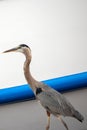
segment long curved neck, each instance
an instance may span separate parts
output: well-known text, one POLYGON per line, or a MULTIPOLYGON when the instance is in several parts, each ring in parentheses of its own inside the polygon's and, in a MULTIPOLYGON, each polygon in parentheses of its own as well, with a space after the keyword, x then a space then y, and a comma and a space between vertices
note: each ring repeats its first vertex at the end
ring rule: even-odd
POLYGON ((30 67, 31 57, 28 53, 24 56, 26 56, 26 59, 24 65, 24 74, 27 81, 30 86, 34 91, 37 85, 38 81, 35 80, 32 76, 30 72, 30 67))

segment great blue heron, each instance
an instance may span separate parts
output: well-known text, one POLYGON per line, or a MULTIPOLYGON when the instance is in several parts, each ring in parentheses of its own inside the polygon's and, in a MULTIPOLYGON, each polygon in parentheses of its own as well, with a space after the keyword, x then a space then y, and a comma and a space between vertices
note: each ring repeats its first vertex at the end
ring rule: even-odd
POLYGON ((4 52, 4 53, 11 52, 20 52, 24 54, 26 58, 25 62, 24 63, 24 74, 26 79, 28 83, 31 87, 34 92, 34 93, 36 97, 40 102, 42 106, 46 109, 47 117, 48 117, 48 121, 46 126, 46 130, 49 130, 50 124, 50 115, 52 114, 58 118, 63 124, 67 130, 69 130, 67 125, 63 120, 61 117, 62 116, 68 116, 73 117, 80 121, 81 123, 84 119, 84 118, 71 104, 64 96, 55 90, 51 88, 47 85, 34 79, 31 74, 30 71, 30 65, 32 54, 31 56, 31 51, 30 47, 26 46, 28 45, 23 44, 19 45, 19 46, 9 50, 5 51, 4 52))

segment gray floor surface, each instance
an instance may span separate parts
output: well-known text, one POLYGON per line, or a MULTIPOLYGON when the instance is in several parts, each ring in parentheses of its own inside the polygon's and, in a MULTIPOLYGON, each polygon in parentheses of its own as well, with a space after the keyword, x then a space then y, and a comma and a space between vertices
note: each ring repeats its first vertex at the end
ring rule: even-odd
MULTIPOLYGON (((45 111, 39 103, 35 100, 31 101, 29 101, 17 103, 0 106, 0 130, 45 130, 46 122, 47 124, 47 119, 45 111)), ((68 117, 64 118, 64 119, 67 124, 69 128, 69 130, 87 130, 87 89, 85 88, 86 89, 78 90, 70 92, 64 94, 69 101, 73 104, 74 107, 82 113, 85 118, 84 122, 82 123, 73 118, 68 117)), ((56 117, 52 116, 51 117, 51 125, 50 130, 66 130, 62 124, 56 117)))

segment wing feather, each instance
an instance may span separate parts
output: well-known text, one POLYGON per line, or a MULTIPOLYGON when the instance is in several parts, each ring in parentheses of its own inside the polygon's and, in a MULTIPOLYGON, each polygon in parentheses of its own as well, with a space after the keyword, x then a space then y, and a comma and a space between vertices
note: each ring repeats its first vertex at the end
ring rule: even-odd
POLYGON ((51 113, 57 116, 58 115, 68 116, 72 116, 75 110, 74 108, 66 98, 61 94, 55 90, 51 88, 50 88, 47 86, 43 86, 42 90, 43 90, 39 95, 38 93, 37 97, 43 107, 51 113))

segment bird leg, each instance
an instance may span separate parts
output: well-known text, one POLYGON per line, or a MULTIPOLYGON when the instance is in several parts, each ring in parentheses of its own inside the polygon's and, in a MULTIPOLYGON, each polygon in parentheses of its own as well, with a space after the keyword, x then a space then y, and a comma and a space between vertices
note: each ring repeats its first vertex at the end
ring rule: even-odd
POLYGON ((47 123, 46 130, 49 130, 50 126, 50 113, 47 111, 46 110, 48 119, 47 123))
POLYGON ((63 124, 67 130, 69 130, 67 125, 61 117, 59 116, 58 118, 63 124))

